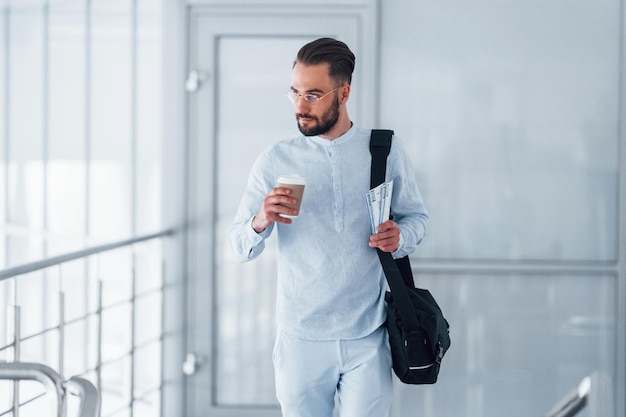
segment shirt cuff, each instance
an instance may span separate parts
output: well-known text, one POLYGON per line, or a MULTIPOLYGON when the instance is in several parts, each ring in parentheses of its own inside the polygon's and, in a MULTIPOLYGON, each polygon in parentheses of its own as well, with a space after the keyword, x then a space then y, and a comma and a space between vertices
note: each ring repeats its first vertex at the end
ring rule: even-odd
POLYGON ((403 233, 400 233, 400 237, 398 247, 392 254, 392 255, 394 259, 399 258, 401 258, 400 254, 404 245, 404 238, 402 234, 403 233))
POLYGON ((254 219, 257 216, 253 216, 249 222, 248 233, 248 238, 249 236, 251 242, 253 242, 257 244, 262 240, 268 238, 271 232, 272 226, 272 225, 269 226, 259 233, 256 232, 253 227, 253 223, 254 219))

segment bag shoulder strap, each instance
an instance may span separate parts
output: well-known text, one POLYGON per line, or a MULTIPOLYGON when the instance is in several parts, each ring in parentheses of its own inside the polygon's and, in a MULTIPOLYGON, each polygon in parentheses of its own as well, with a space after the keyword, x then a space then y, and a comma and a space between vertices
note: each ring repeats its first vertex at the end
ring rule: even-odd
POLYGON ((389 155, 392 139, 394 132, 391 130, 373 129, 371 133, 370 142, 370 152, 372 156, 370 188, 374 188, 385 181, 387 156, 389 155))
MULTIPOLYGON (((370 144, 370 151, 372 156, 370 188, 374 188, 385 181, 387 158, 390 152, 391 145, 394 132, 393 130, 374 129, 371 133, 370 144)), ((401 273, 405 285, 409 287, 414 287, 414 281, 408 256, 395 260, 401 273)))
MULTIPOLYGON (((400 314, 405 332, 409 333, 418 329, 419 325, 416 317, 413 313, 413 306, 406 286, 397 263, 389 252, 384 252, 377 248, 377 253, 384 271, 385 275, 400 314)), ((393 132, 392 130, 379 130, 375 129, 371 131, 370 144, 370 151, 372 156, 371 169, 371 189, 377 186, 385 181, 387 157, 390 151, 393 132)))

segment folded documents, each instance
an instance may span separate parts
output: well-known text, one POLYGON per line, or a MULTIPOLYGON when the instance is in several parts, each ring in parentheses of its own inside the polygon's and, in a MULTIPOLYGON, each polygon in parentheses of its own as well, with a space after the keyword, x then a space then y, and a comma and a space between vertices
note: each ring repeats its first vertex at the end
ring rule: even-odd
POLYGON ((390 215, 390 209, 393 187, 393 181, 389 181, 381 184, 378 186, 370 190, 366 195, 366 197, 370 219, 370 224, 372 235, 377 233, 376 227, 389 219, 390 215))

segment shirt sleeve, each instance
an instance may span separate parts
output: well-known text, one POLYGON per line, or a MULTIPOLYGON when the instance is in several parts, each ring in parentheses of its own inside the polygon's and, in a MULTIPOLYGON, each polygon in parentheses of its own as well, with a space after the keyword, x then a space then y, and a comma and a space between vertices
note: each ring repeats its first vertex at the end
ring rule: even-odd
POLYGON ((427 223, 429 218, 424 202, 416 182, 416 176, 411 162, 405 152, 400 139, 394 135, 392 142, 392 146, 389 157, 387 178, 394 180, 391 208, 391 213, 400 230, 400 240, 398 249, 392 254, 395 259, 408 255, 414 251, 425 235, 427 223))
POLYGON ((265 197, 269 191, 273 188, 275 180, 271 162, 270 151, 268 150, 259 155, 249 175, 247 186, 230 229, 230 241, 231 247, 237 259, 241 262, 249 261, 254 259, 262 253, 265 247, 265 241, 271 234, 274 227, 274 222, 259 234, 252 228, 252 222, 262 205, 265 197))

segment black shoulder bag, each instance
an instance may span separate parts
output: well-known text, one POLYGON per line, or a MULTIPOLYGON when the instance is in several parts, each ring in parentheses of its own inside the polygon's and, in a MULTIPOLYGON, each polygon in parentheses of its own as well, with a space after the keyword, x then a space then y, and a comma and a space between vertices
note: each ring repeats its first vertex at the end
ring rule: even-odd
MULTIPOLYGON (((388 307, 386 324, 388 331, 394 372, 403 383, 412 384, 431 384, 436 383, 442 359, 450 345, 449 325, 437 303, 429 291, 425 289, 415 288, 412 272, 408 256, 394 260, 391 253, 376 249, 391 291, 386 293, 385 297, 388 307)), ((393 130, 372 130, 370 142, 370 151, 372 155, 371 174, 371 189, 385 181, 386 162, 390 149, 393 130)))

